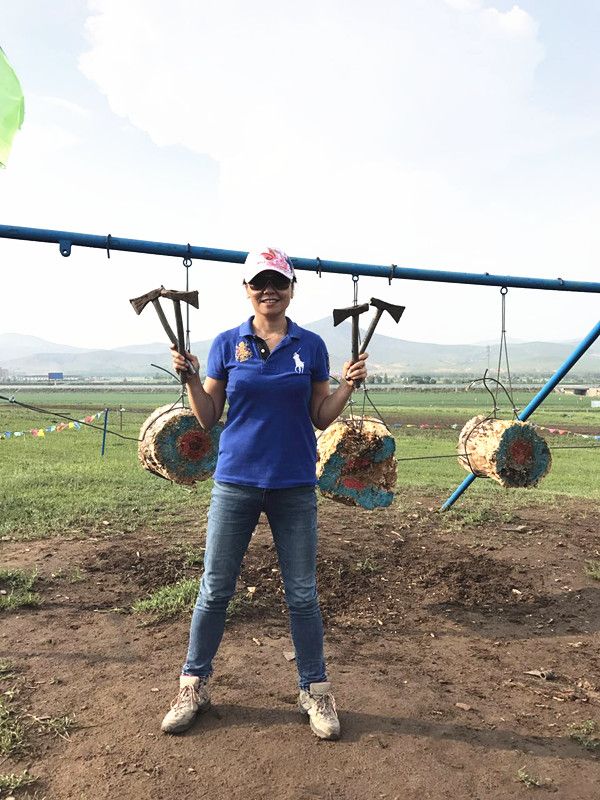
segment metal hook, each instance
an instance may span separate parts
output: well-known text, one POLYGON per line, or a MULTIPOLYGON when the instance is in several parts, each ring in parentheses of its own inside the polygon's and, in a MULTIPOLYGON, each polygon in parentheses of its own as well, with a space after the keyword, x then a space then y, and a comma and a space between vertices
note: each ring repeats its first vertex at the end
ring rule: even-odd
POLYGON ((108 259, 110 259, 110 255, 111 239, 112 237, 110 233, 109 233, 107 237, 107 242, 106 246, 107 254, 108 259))
POLYGON ((358 303, 358 287, 359 275, 353 273, 352 277, 353 285, 353 304, 355 307, 358 303))
POLYGON ((191 247, 189 241, 187 244, 187 254, 183 259, 183 264, 186 269, 188 269, 192 266, 191 247))
POLYGON ((322 276, 322 269, 321 260, 317 255, 316 259, 317 265, 317 274, 320 279, 322 276))
POLYGON ((392 264, 390 270, 390 274, 388 277, 388 284, 390 287, 395 276, 395 269, 397 265, 396 264, 392 264))
POLYGON ((506 296, 508 292, 508 288, 506 286, 502 286, 500 290, 500 292, 502 296, 506 296))

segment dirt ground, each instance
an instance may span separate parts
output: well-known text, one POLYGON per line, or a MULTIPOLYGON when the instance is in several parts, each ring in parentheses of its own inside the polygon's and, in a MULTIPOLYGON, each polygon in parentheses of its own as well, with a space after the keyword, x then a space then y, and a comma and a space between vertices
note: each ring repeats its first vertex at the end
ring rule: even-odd
POLYGON ((132 603, 160 586, 199 573, 200 567, 185 567, 183 545, 201 545, 205 521, 157 535, 142 530, 130 535, 108 530, 103 537, 0 543, 2 567, 37 568, 42 606, 0 615, 0 657, 13 664, 17 676, 3 681, 2 690, 19 689, 13 700, 21 713, 39 717, 69 715, 77 720, 68 740, 31 731, 28 753, 0 764, 0 773, 29 771, 39 779, 28 795, 49 800, 120 798, 130 800, 176 798, 316 800, 509 799, 533 791, 538 797, 591 798, 600 797, 600 751, 570 738, 571 725, 600 719, 600 585, 585 574, 585 560, 600 558, 598 510, 594 504, 566 500, 560 508, 532 507, 516 516, 463 526, 451 514, 433 513, 441 498, 414 496, 399 498, 392 508, 369 513, 322 500, 319 580, 329 666, 340 712, 342 739, 336 743, 316 740, 296 706, 295 667, 283 654, 292 649, 275 556, 267 523, 260 521, 238 585, 245 600, 228 626, 212 680, 213 708, 186 734, 171 738, 160 733, 160 721, 176 691, 178 671, 185 654, 189 616, 156 623, 129 610, 132 603), (529 790, 524 775, 543 784, 529 790))

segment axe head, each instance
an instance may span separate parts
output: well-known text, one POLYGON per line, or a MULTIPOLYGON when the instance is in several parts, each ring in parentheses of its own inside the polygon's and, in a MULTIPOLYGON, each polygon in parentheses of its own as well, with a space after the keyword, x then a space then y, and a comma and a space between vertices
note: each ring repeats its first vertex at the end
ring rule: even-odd
POLYGON ((136 314, 140 314, 149 302, 153 301, 160 297, 164 287, 161 287, 136 298, 130 299, 130 302, 135 310, 136 314))
POLYGON ((339 309, 334 309, 333 312, 334 327, 336 326, 349 317, 354 317, 358 318, 359 315, 369 310, 369 305, 366 303, 360 305, 339 309))
POLYGON ((386 311, 390 314, 396 323, 398 323, 406 307, 388 303, 388 302, 375 298, 371 298, 370 305, 378 310, 382 313, 386 311))
POLYGON ((160 291, 160 296, 173 300, 187 303, 198 309, 199 307, 198 292, 197 290, 191 291, 184 291, 168 290, 163 287, 160 291))

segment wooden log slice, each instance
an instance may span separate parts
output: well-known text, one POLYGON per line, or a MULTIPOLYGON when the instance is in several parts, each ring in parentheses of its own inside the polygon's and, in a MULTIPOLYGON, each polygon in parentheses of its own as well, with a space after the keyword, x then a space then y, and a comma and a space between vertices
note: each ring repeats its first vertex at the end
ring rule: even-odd
POLYGON ((142 466, 154 474, 179 484, 193 485, 210 477, 214 471, 217 461, 219 437, 223 426, 217 425, 207 432, 200 425, 190 409, 167 405, 156 409, 146 420, 141 427, 138 454, 142 466))
POLYGON ((393 501, 396 479, 395 440, 382 422, 375 418, 338 419, 320 435, 317 444, 318 454, 317 471, 318 485, 323 495, 337 501, 371 510, 375 508, 389 506, 393 501))
POLYGON ((459 462, 466 470, 480 477, 489 477, 506 487, 533 487, 549 472, 551 464, 551 455, 546 441, 526 422, 489 419, 482 414, 467 421, 460 434, 458 446, 459 462))

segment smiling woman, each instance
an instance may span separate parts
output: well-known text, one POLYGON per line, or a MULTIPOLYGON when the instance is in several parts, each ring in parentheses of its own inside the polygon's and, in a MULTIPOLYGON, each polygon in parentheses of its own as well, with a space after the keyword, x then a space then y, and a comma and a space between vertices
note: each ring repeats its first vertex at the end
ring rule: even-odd
MULTIPOLYGON (((210 707, 208 680, 224 630, 227 606, 232 597, 243 558, 262 511, 267 515, 278 555, 288 608, 299 680, 301 710, 309 716, 312 731, 320 738, 337 739, 340 731, 335 702, 327 675, 323 650, 323 627, 316 586, 317 533, 316 474, 316 440, 313 426, 324 430, 342 411, 357 382, 366 379, 366 354, 344 365, 342 382, 332 394, 329 387, 329 358, 322 338, 296 324, 285 314, 293 298, 295 275, 291 262, 282 251, 271 248, 247 255, 243 284, 254 313, 246 322, 217 336, 209 353, 204 386, 199 382, 197 357, 185 354, 196 371, 186 382, 192 410, 203 427, 209 431, 219 419, 228 400, 228 415, 221 437, 209 512, 203 577, 191 624, 188 653, 180 679, 180 690, 162 724, 162 731, 175 734, 189 728, 198 713, 210 707)), ((179 371, 187 369, 185 358, 173 350, 173 366, 179 371)))

